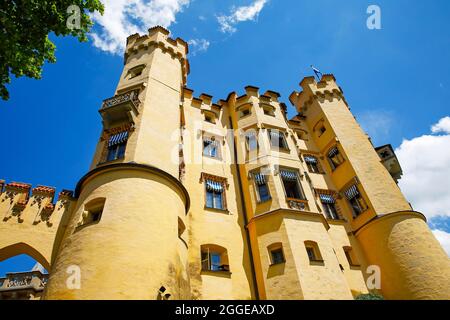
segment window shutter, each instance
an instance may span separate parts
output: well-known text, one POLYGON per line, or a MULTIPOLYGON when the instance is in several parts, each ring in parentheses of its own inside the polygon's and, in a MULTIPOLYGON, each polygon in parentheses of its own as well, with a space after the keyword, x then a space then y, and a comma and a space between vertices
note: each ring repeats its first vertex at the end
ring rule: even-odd
POLYGON ((110 136, 108 143, 108 147, 111 147, 122 143, 128 140, 128 131, 124 131, 110 136))
POLYGON ((356 185, 353 185, 347 189, 344 193, 346 197, 348 200, 352 200, 354 198, 359 195, 359 192, 356 185))
POLYGON ((331 158, 332 158, 338 154, 339 154, 339 149, 338 151, 337 147, 333 147, 328 153, 328 157, 331 158))
POLYGON ((211 180, 206 180, 206 187, 208 191, 217 192, 223 193, 223 184, 219 182, 211 180))
POLYGON ((324 194, 319 194, 319 197, 322 203, 333 204, 335 203, 335 200, 333 196, 332 195, 324 194))
POLYGON ((257 185, 262 185, 266 184, 266 180, 265 175, 264 175, 261 173, 258 173, 254 174, 254 179, 257 185))
POLYGON ((305 154, 304 159, 306 163, 314 165, 318 163, 318 161, 316 157, 308 155, 306 155, 305 154))
POLYGON ((297 173, 292 171, 282 170, 280 170, 280 174, 283 179, 285 180, 292 181, 296 181, 297 179, 297 173))

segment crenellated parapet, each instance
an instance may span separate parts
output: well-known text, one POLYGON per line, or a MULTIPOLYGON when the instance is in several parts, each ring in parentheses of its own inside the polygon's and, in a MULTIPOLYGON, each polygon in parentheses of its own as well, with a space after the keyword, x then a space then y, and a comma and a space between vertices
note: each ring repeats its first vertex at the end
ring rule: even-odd
POLYGON ((294 91, 289 97, 290 102, 296 107, 298 112, 302 113, 306 112, 309 107, 316 101, 318 101, 322 103, 327 100, 331 102, 335 99, 341 100, 349 107, 346 101, 342 90, 337 84, 334 75, 330 74, 324 74, 318 83, 314 77, 305 77, 300 83, 300 85, 303 90, 299 92, 294 91))
POLYGON ((179 38, 173 39, 169 37, 170 31, 160 26, 149 28, 147 35, 134 34, 128 37, 126 46, 124 59, 125 63, 131 58, 143 51, 151 51, 157 48, 161 49, 165 53, 171 54, 172 58, 177 59, 180 61, 182 68, 183 80, 183 84, 186 84, 187 76, 190 71, 189 63, 187 58, 188 50, 188 44, 183 40, 179 38))
POLYGON ((40 185, 33 188, 31 184, 16 182, 6 183, 1 179, 0 184, 5 186, 0 189, 2 191, 0 203, 0 213, 3 217, 3 222, 18 220, 17 222, 22 223, 27 220, 35 224, 42 222, 46 223, 49 227, 53 225, 52 217, 57 213, 66 209, 70 203, 75 201, 72 191, 64 190, 60 192, 55 203, 55 198, 56 188, 40 185))

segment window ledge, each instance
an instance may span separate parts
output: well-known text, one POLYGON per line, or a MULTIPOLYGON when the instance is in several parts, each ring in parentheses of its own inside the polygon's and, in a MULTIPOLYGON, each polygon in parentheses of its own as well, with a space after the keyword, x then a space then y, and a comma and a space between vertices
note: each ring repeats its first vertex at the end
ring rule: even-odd
POLYGON ((262 200, 258 201, 257 200, 257 205, 265 204, 266 203, 271 201, 272 199, 270 196, 268 199, 261 201, 262 200))
POLYGON ((218 271, 208 270, 201 270, 201 274, 214 276, 225 277, 230 278, 232 274, 230 271, 216 270, 218 271))
POLYGON ((285 261, 277 263, 272 263, 268 266, 271 267, 281 265, 283 265, 287 262, 285 261))
POLYGON ((205 210, 212 211, 220 213, 222 213, 226 214, 231 215, 230 211, 227 209, 222 209, 209 207, 205 206, 204 209, 205 210))
POLYGON ((316 260, 309 260, 310 262, 310 264, 319 265, 324 265, 324 260, 318 259, 314 259, 316 260))

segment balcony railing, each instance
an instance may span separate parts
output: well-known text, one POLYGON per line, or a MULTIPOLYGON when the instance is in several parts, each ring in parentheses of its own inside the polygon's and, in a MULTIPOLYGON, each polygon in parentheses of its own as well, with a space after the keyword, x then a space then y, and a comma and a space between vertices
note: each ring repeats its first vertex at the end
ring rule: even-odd
POLYGON ((307 200, 304 200, 292 198, 286 198, 289 208, 296 210, 305 211, 309 211, 309 205, 307 200))
POLYGON ((138 95, 139 94, 138 90, 132 90, 134 91, 130 91, 123 94, 117 95, 111 98, 104 100, 102 105, 102 109, 104 109, 114 107, 122 104, 126 104, 130 103, 135 109, 138 109, 140 102, 138 95))
POLYGON ((140 91, 136 90, 132 90, 105 100, 104 100, 101 108, 99 111, 103 119, 105 129, 109 128, 116 123, 127 122, 134 123, 136 118, 139 113, 139 109, 140 101, 138 97, 140 91))
POLYGON ((15 273, 7 274, 5 278, 0 278, 0 291, 8 291, 18 289, 29 288, 33 287, 34 289, 39 290, 43 289, 47 282, 48 278, 48 274, 43 274, 38 271, 32 271, 30 272, 19 273, 15 273))

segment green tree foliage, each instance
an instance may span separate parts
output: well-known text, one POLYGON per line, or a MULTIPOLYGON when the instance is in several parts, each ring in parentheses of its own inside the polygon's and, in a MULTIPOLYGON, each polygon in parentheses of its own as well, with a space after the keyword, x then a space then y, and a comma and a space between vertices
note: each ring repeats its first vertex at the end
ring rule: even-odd
POLYGON ((75 36, 81 41, 87 41, 87 35, 93 23, 88 14, 96 11, 103 14, 104 7, 100 0, 0 0, 0 95, 2 99, 6 100, 10 97, 6 86, 11 80, 11 74, 17 77, 26 76, 31 78, 40 79, 45 61, 52 63, 56 62, 55 53, 55 46, 48 38, 49 33, 53 33, 58 36, 75 36), (79 9, 79 24, 75 28, 66 22, 72 17, 73 22, 74 12, 67 9, 75 6, 79 9))

